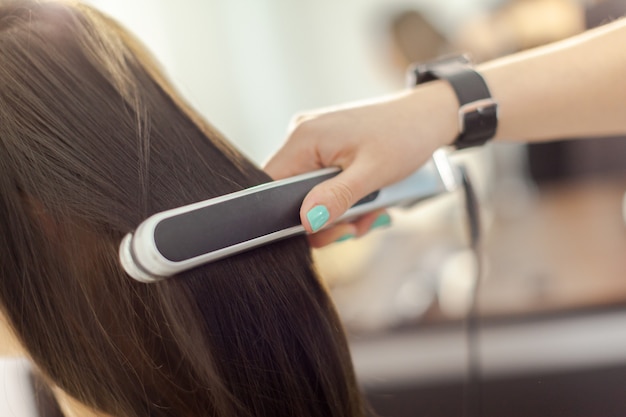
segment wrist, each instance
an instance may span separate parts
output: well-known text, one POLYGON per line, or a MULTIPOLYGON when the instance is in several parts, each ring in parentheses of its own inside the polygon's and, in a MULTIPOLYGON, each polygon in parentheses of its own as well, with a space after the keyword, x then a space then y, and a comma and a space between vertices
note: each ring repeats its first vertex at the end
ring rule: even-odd
POLYGON ((453 88, 444 80, 436 80, 425 84, 419 85, 410 91, 408 98, 411 102, 408 108, 412 109, 409 117, 413 118, 414 127, 411 131, 418 132, 420 141, 427 142, 433 151, 438 148, 452 145, 458 135, 458 114, 459 104, 453 88))
POLYGON ((458 103, 458 112, 457 116, 458 134, 454 141, 454 145, 458 150, 483 145, 495 136, 498 124, 498 104, 492 97, 489 89, 482 75, 474 69, 470 59, 465 55, 459 55, 441 58, 433 61, 416 65, 408 72, 410 85, 420 85, 437 80, 445 80, 454 92, 458 103))

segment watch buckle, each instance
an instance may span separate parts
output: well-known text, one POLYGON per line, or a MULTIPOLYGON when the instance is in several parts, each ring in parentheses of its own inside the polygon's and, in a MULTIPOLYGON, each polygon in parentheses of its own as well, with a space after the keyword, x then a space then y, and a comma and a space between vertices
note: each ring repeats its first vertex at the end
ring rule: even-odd
POLYGON ((459 107, 458 114, 459 130, 459 134, 463 134, 465 131, 465 116, 471 113, 477 112, 481 114, 484 110, 493 109, 498 110, 497 102, 492 98, 486 98, 467 103, 459 107))

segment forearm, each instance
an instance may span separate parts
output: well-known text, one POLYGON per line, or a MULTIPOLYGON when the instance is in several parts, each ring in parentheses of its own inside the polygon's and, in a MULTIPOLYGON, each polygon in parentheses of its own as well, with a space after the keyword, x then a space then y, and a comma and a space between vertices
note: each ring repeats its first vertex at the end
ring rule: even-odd
POLYGON ((493 96, 499 103, 499 126, 496 139, 534 141, 578 137, 626 134, 626 18, 567 40, 483 64, 477 68, 484 76, 493 96))
MULTIPOLYGON (((437 148, 452 143, 458 135, 458 118, 459 102, 449 82, 438 80, 374 100, 304 114, 293 125, 287 142, 265 167, 273 178, 282 178, 326 166, 337 166, 344 169, 339 175, 315 187, 303 201, 300 216, 308 232, 314 231, 307 215, 321 208, 326 212, 326 221, 331 223, 362 197, 375 190, 404 178, 425 162, 437 148)), ((562 42, 480 65, 478 69, 484 76, 494 98, 499 104, 499 123, 496 139, 535 141, 575 137, 626 134, 626 19, 562 42)), ((318 240, 318 245, 346 234, 361 235, 371 224, 346 226, 334 235, 318 240)))

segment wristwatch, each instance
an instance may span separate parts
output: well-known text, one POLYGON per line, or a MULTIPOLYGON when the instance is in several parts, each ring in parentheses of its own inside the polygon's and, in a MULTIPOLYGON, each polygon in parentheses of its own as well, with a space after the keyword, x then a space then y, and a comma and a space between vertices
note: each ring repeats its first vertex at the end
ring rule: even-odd
POLYGON ((416 65, 409 71, 410 81, 413 86, 438 79, 446 80, 452 87, 459 101, 458 119, 459 127, 459 134, 453 144, 458 149, 482 145, 495 136, 498 122, 498 104, 492 97, 484 79, 478 72, 473 69, 470 59, 465 55, 460 55, 440 59, 433 61, 416 65))

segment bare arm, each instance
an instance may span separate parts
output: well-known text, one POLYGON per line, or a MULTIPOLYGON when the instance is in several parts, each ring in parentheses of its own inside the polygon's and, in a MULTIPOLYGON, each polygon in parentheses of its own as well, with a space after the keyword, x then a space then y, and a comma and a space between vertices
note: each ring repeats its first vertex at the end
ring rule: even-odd
MULTIPOLYGON (((456 136, 458 102, 450 86, 445 81, 436 81, 396 94, 367 102, 309 113, 297 119, 286 143, 266 166, 267 171, 277 179, 326 166, 338 166, 344 169, 340 175, 314 188, 304 200, 301 211, 301 219, 308 231, 312 230, 307 214, 313 208, 323 206, 328 211, 331 222, 366 194, 403 178, 421 166, 437 148, 452 142, 456 136)), ((497 140, 520 140, 533 141, 626 133, 626 18, 551 45, 482 64, 479 68, 500 108, 497 140)), ((362 234, 368 226, 358 223, 342 226, 341 233, 362 234)), ((318 237, 314 244, 325 244, 339 233, 318 237)))
POLYGON ((479 67, 500 107, 500 118, 497 139, 511 139, 533 141, 577 137, 612 135, 626 133, 626 18, 566 40, 494 61, 479 67))

